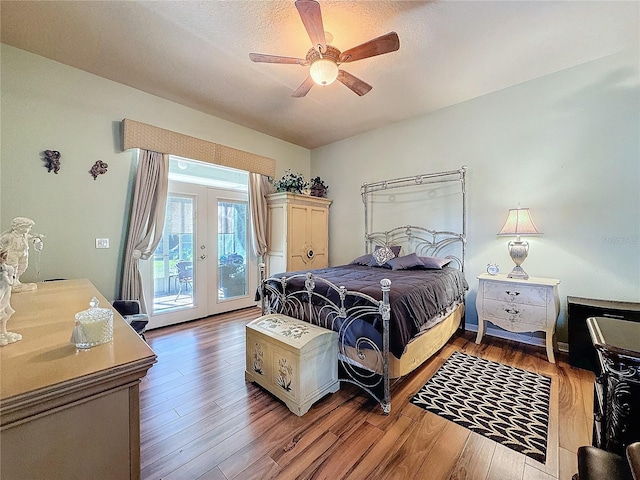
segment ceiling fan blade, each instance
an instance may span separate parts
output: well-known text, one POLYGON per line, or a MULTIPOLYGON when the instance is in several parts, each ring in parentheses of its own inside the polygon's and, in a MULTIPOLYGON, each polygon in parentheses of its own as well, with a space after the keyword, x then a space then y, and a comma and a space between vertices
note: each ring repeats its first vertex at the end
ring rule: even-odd
POLYGON ((366 58, 388 53, 398 50, 400 45, 398 36, 396 32, 390 32, 390 33, 376 38, 345 51, 340 56, 340 62, 343 63, 356 61, 366 58))
POLYGON ((372 86, 343 70, 339 70, 337 78, 338 82, 339 81, 349 88, 355 93, 360 96, 362 96, 369 92, 372 88, 372 86))
POLYGON ((314 0, 296 0, 295 5, 298 11, 302 21, 314 47, 316 49, 320 48, 321 52, 326 52, 326 42, 320 7, 320 4, 314 0))
POLYGON ((308 65, 308 63, 305 59, 272 55, 253 53, 249 54, 250 59, 254 62, 268 63, 291 64, 298 64, 304 66, 308 65))
POLYGON ((292 95, 292 97, 297 97, 295 98, 303 97, 306 95, 314 84, 315 83, 309 75, 305 80, 292 95))

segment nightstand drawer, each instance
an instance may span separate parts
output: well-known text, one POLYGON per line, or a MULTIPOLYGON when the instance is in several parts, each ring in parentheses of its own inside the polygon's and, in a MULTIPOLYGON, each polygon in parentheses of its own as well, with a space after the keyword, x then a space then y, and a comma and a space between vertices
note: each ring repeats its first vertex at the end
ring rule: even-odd
POLYGON ((520 304, 512 302, 506 302, 485 298, 483 305, 483 314, 487 320, 492 321, 492 319, 505 320, 510 322, 519 323, 546 328, 547 320, 547 311, 546 306, 542 306, 526 304, 520 304))
POLYGON ((514 284, 514 283, 494 282, 487 281, 483 283, 484 287, 484 298, 505 302, 543 306, 547 305, 547 294, 549 288, 542 286, 514 284))

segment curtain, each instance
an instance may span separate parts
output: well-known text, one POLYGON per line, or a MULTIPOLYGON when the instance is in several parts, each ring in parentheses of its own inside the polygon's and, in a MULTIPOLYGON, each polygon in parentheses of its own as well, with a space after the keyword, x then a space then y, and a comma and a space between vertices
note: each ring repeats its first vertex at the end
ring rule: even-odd
POLYGON ((249 173, 249 202, 251 214, 251 222, 253 234, 253 246, 254 252, 257 256, 262 257, 266 254, 268 249, 267 238, 267 203, 265 195, 272 192, 272 186, 267 176, 255 173, 249 173))
POLYGON ((142 286, 142 278, 138 268, 138 259, 146 260, 153 254, 162 236, 165 220, 166 205, 168 189, 169 155, 140 149, 129 231, 125 252, 121 296, 121 300, 140 300, 141 313, 147 313, 146 303, 142 286))

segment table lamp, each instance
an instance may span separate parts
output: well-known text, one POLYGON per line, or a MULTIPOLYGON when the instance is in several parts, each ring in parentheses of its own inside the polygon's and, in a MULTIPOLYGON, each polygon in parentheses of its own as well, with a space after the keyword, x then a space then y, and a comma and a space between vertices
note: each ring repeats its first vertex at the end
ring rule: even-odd
POLYGON ((528 242, 519 238, 524 235, 533 235, 540 234, 533 222, 528 208, 520 208, 510 209, 505 224, 497 235, 515 235, 517 240, 509 242, 508 247, 510 255, 516 266, 513 269, 508 275, 508 278, 522 279, 525 280, 529 278, 528 274, 522 269, 521 265, 527 257, 529 246, 528 242))

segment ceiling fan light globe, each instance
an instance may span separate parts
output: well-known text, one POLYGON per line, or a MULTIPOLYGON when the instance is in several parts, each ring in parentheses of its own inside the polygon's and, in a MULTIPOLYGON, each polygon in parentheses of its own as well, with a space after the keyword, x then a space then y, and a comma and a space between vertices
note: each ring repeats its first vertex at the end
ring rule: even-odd
POLYGON ((323 86, 329 85, 335 81, 338 75, 338 65, 333 61, 326 58, 321 58, 312 63, 310 70, 310 75, 316 84, 323 86))

